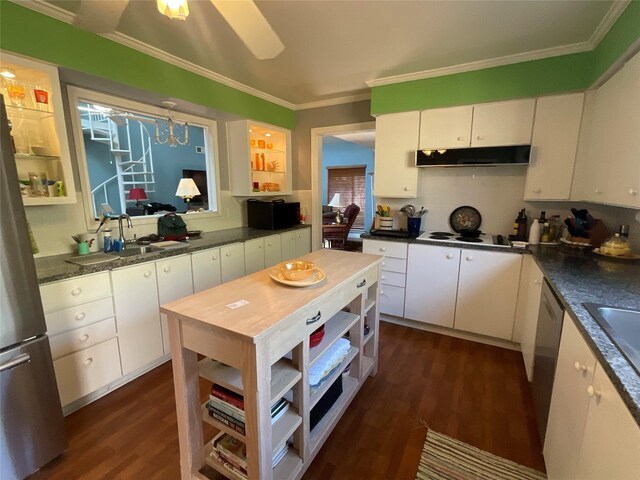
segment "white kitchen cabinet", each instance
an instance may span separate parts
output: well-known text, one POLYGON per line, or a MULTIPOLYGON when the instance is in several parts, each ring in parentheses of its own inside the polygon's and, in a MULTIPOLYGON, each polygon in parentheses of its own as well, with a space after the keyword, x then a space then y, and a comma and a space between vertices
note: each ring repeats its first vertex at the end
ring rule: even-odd
POLYGON ((407 244, 403 242, 397 242, 365 239, 363 242, 363 253, 380 255, 384 255, 381 267, 379 309, 380 313, 401 317, 404 316, 405 293, 407 254, 407 244))
MULTIPOLYGON (((192 276, 191 259, 189 255, 182 255, 159 260, 155 262, 158 291, 158 299, 160 305, 171 302, 180 298, 194 294, 192 276)), ((165 354, 169 354, 170 350, 166 315, 160 314, 163 346, 163 350, 165 354)))
POLYGON ((580 393, 590 399, 589 403, 580 452, 578 459, 575 478, 582 480, 624 480, 640 478, 640 429, 600 364, 596 363, 595 371, 592 384, 580 393))
POLYGON ((471 143, 471 135, 473 112, 473 105, 461 106, 426 110, 421 112, 420 123, 419 149, 431 149, 456 148, 469 147, 471 143))
POLYGON ((640 208, 640 134, 640 108, 640 54, 636 54, 626 65, 604 84, 597 89, 587 123, 590 127, 589 135, 585 140, 587 144, 578 166, 581 174, 576 177, 583 184, 576 185, 576 193, 574 199, 636 208, 640 208))
POLYGON ((281 255, 282 261, 287 261, 295 258, 296 246, 296 236, 294 231, 289 231, 281 234, 281 255))
POLYGON ((603 369, 582 337, 570 316, 565 313, 544 449, 545 462, 549 480, 598 480, 602 479, 623 480, 637 478, 640 471, 640 429, 603 369))
POLYGON ((236 243, 234 244, 226 245, 220 248, 221 270, 221 278, 223 283, 228 282, 241 277, 245 275, 245 268, 244 247, 244 243, 236 243))
POLYGON ((456 329, 508 340, 512 337, 519 279, 521 266, 521 255, 507 253, 462 249, 458 285, 458 291, 454 327, 456 329))
POLYGON ((264 269, 265 267, 264 244, 263 238, 259 238, 257 239, 249 240, 244 243, 245 267, 246 274, 248 275, 264 269))
POLYGON ((472 147, 515 145, 531 144, 533 120, 535 107, 535 99, 529 99, 515 100, 475 105, 473 112, 473 123, 471 143, 472 147))
POLYGON ((52 312, 57 310, 69 308, 76 305, 85 304, 89 302, 111 296, 111 283, 108 272, 102 272, 100 273, 80 276, 69 279, 51 283, 41 286, 40 289, 43 307, 46 313, 52 312))
POLYGON ((543 273, 530 255, 524 255, 522 259, 522 266, 519 285, 512 341, 521 344, 521 349, 528 379, 531 382, 533 378, 535 343, 539 309, 543 279, 543 273))
POLYGON ((127 375, 163 356, 163 345, 155 264, 149 262, 133 266, 112 270, 111 275, 119 343, 123 374, 127 375))
POLYGON ((418 170, 415 165, 415 157, 418 144, 420 112, 415 111, 382 115, 377 117, 376 122, 375 156, 374 197, 414 198, 417 196, 418 170))
POLYGON ((193 291, 196 293, 216 286, 222 284, 221 272, 220 248, 213 248, 197 252, 191 253, 191 263, 193 279, 193 291))
POLYGON ((460 260, 461 249, 427 245, 411 244, 409 247, 407 273, 405 308, 405 317, 414 320, 436 325, 452 328, 454 324, 455 309, 458 284, 458 275, 460 260))
POLYGON ((570 195, 581 123, 584 98, 583 92, 573 94, 561 95, 539 98, 537 100, 533 130, 531 157, 527 173, 525 189, 525 200, 568 200, 570 195))
POLYGON ((291 131, 263 123, 247 120, 240 120, 227 123, 227 130, 229 158, 234 159, 230 164, 230 171, 231 191, 232 195, 247 196, 262 196, 290 194, 292 189, 291 131))
POLYGON ((295 236, 295 256, 298 257, 305 255, 311 252, 310 235, 310 228, 303 228, 294 230, 295 236))
POLYGON ((30 181, 29 171, 38 174, 42 180, 61 181, 63 186, 61 190, 54 188, 49 189, 45 183, 40 190, 35 186, 24 189, 23 202, 25 206, 38 205, 55 205, 77 203, 66 126, 63 113, 63 105, 58 72, 55 67, 12 55, 3 51, 0 67, 13 69, 16 75, 14 79, 1 78, 2 92, 5 96, 7 115, 12 125, 12 134, 16 149, 15 157, 19 180, 30 181))
POLYGON ((282 258, 282 246, 281 235, 275 234, 264 238, 264 264, 265 268, 273 266, 281 262, 282 258))

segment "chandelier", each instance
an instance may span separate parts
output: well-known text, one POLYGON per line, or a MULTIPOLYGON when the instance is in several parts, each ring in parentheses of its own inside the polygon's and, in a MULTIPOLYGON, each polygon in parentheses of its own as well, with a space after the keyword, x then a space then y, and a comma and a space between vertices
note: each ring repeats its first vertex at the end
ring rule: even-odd
MULTIPOLYGON (((165 139, 161 139, 160 130, 160 125, 158 120, 155 121, 155 141, 159 144, 169 144, 170 147, 174 147, 187 145, 189 140, 188 133, 188 123, 184 122, 184 137, 182 140, 174 134, 174 122, 169 115, 167 118, 168 133, 165 139)), ((175 102, 163 102, 163 105, 169 109, 169 110, 175 106, 175 102)))

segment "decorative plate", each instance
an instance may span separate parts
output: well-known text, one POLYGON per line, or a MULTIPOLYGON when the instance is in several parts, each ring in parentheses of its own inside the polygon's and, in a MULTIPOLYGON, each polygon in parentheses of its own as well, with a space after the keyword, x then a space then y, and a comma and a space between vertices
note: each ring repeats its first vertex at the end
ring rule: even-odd
POLYGON ((451 213, 449 221, 451 228, 459 234, 462 229, 469 230, 478 230, 481 224, 481 216, 478 210, 470 206, 462 206, 457 208, 451 213))
POLYGON ((279 283, 290 286, 295 287, 305 287, 314 285, 319 283, 323 281, 326 277, 325 272, 319 268, 316 267, 314 272, 312 273, 310 277, 304 280, 297 281, 287 280, 283 275, 279 268, 274 268, 269 271, 269 276, 274 280, 279 283))

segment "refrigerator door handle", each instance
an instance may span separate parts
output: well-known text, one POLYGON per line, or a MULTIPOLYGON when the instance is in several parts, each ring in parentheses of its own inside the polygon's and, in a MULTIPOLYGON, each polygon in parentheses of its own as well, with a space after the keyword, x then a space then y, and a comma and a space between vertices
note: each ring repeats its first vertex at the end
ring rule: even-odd
POLYGON ((31 358, 30 353, 24 353, 19 355, 11 360, 1 365, 0 366, 0 372, 11 369, 23 364, 30 362, 31 358))

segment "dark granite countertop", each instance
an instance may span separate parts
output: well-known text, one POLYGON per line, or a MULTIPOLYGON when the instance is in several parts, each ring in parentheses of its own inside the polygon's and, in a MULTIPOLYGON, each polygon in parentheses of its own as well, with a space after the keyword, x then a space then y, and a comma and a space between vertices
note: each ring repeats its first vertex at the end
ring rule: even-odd
MULTIPOLYGON (((604 258, 592 253, 587 253, 563 247, 530 246, 526 248, 513 248, 495 247, 472 244, 455 244, 455 248, 462 248, 531 254, 568 313, 574 320, 586 341, 607 373, 638 425, 640 426, 640 376, 583 306, 582 303, 598 303, 623 308, 640 309, 640 262, 604 258)), ((363 234, 363 239, 422 244, 453 247, 450 242, 387 237, 363 234)))
POLYGON ((137 256, 125 257, 111 262, 107 262, 89 266, 79 266, 65 261, 76 254, 66 254, 39 258, 35 260, 38 283, 42 284, 88 274, 111 270, 117 268, 156 260, 167 257, 189 253, 201 250, 272 235, 302 228, 310 228, 309 224, 304 224, 285 229, 273 230, 267 230, 244 227, 236 228, 204 233, 200 236, 189 239, 187 248, 171 249, 137 256))

